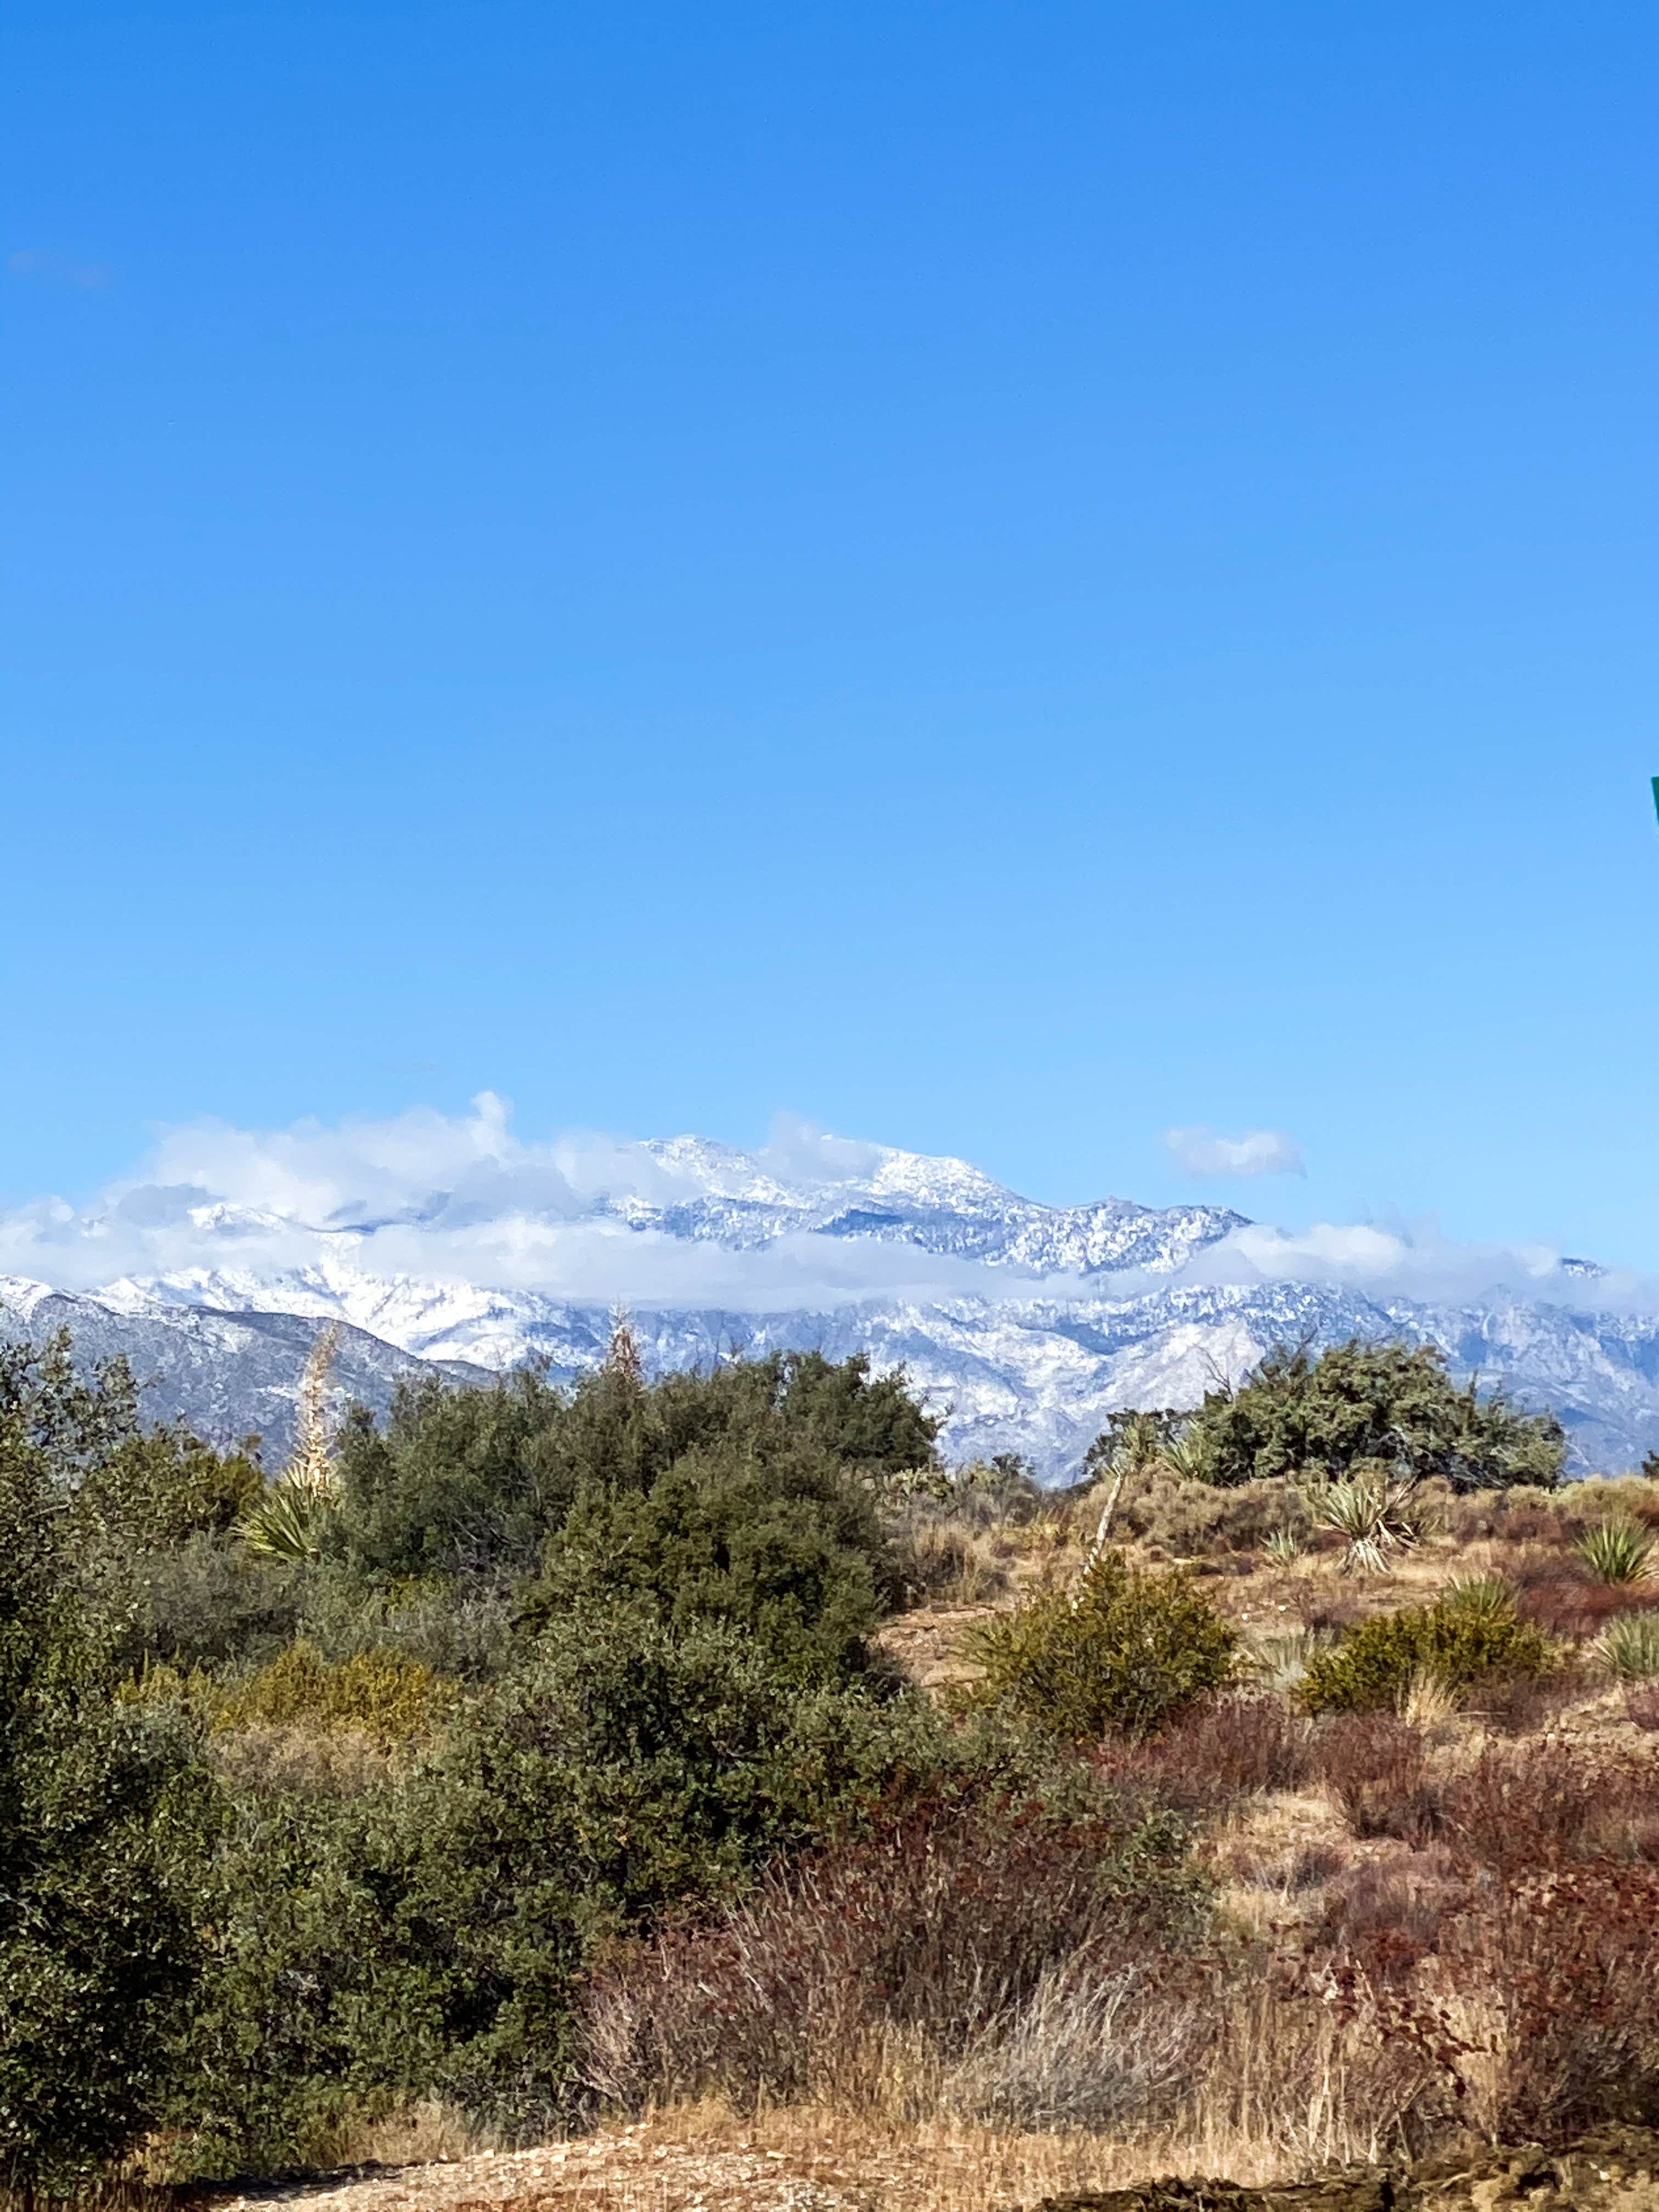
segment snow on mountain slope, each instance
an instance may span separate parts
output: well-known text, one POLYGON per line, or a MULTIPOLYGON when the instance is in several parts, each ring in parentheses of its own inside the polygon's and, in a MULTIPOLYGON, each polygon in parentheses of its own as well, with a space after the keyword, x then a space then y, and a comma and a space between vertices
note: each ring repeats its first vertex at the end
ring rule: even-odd
MULTIPOLYGON (((568 1380, 595 1364, 608 1339, 619 1260, 628 1261, 631 1316, 649 1361, 665 1370, 739 1352, 818 1346, 836 1357, 866 1349, 883 1365, 902 1363, 948 1421, 944 1441, 951 1455, 1018 1449, 1054 1479, 1073 1473, 1109 1410, 1126 1404, 1191 1405, 1219 1378, 1239 1379, 1275 1342, 1396 1335, 1443 1345, 1455 1366, 1561 1413, 1580 1465, 1629 1466, 1659 1441, 1659 1317, 1593 1310, 1605 1285, 1589 1263, 1552 1264, 1549 1300, 1505 1292, 1416 1299, 1346 1280, 1263 1279, 1246 1246, 1272 1236, 1220 1206, 1144 1207, 1120 1200, 1053 1208, 1018 1196, 964 1162, 800 1133, 755 1154, 691 1137, 569 1152, 513 1153, 501 1123, 483 1117, 461 1133, 490 1152, 440 1179, 382 1175, 364 1194, 295 1173, 284 1194, 147 1187, 145 1218, 185 1219, 185 1259, 137 1267, 78 1297, 21 1277, 0 1278, 0 1329, 37 1335, 63 1320, 89 1353, 128 1348, 159 1413, 182 1413, 220 1436, 252 1426, 283 1449, 300 1366, 322 1321, 345 1323, 341 1384, 380 1407, 398 1378, 434 1362, 455 1376, 497 1371, 532 1353, 568 1380)), ((86 1243, 111 1236, 107 1219, 88 1218, 86 1243)))

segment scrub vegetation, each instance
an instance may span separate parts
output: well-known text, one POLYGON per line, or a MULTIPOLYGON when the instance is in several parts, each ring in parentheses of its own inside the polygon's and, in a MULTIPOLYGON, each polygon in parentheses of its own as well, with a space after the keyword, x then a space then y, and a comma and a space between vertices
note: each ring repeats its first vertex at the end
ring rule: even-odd
POLYGON ((905 1377, 804 1353, 650 1378, 624 1326, 602 1369, 570 1390, 529 1368, 488 1389, 408 1388, 385 1419, 330 1411, 321 1339, 290 1467, 143 1422, 125 1369, 76 1370, 65 1340, 0 1352, 0 2179, 17 2196, 335 2165, 435 2112, 449 2140, 520 2145, 701 2101, 751 2122, 799 2107, 867 2126, 1094 2133, 1255 2179, 1477 2139, 1558 2141, 1601 2119, 1659 2120, 1659 1587, 1648 1576, 1659 1487, 1643 1479, 1562 1486, 1556 1425, 1451 1384, 1437 1356, 1402 1346, 1285 1352, 1194 1412, 1115 1415, 1075 1489, 1044 1492, 1017 1459, 952 1469, 905 1377))

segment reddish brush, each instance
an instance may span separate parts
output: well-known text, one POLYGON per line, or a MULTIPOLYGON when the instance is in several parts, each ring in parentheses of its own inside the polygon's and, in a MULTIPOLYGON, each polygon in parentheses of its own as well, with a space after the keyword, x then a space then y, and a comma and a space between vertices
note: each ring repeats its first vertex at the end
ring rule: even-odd
POLYGON ((1279 1698, 1238 1693, 1223 1697, 1191 1708, 1157 1737, 1143 1743, 1112 1745, 1098 1755, 1104 1771, 1149 1789, 1162 1800, 1189 1812, 1214 1811, 1255 1792, 1289 1790, 1302 1787, 1316 1771, 1311 1725, 1279 1698))
POLYGON ((1650 1607, 1656 1601, 1652 1589, 1633 1584, 1597 1582, 1564 1562, 1552 1565, 1547 1573, 1535 1569, 1518 1586, 1518 1607, 1523 1616, 1556 1637, 1582 1640, 1592 1638, 1613 1618, 1623 1613, 1650 1607))
POLYGON ((1490 1746, 1470 1770, 1448 1783, 1440 1795, 1438 1825, 1462 1861, 1519 1878, 1581 1860, 1645 1860, 1659 1818, 1659 1773, 1647 1759, 1595 1753, 1559 1742, 1534 1742, 1525 1746, 1490 1746))
POLYGON ((745 2105, 757 2097, 786 2097, 848 2074, 872 2033, 890 2026, 918 2032, 935 2051, 954 2057, 989 2024, 1032 1996, 1049 1970, 1084 1957, 1105 1972, 1115 1963, 1143 1972, 1158 1954, 1167 1904, 1157 1875, 1121 1858, 1121 1837, 1098 1820, 1064 1822, 997 1809, 921 1812, 872 1842, 842 1847, 764 1879, 753 1899, 709 1926, 678 1926, 622 1953, 592 1981, 586 2009, 590 2084, 605 2100, 636 2108, 657 2096, 718 2090, 745 2105))
POLYGON ((1392 1837, 1414 1844, 1426 1843, 1435 1832, 1437 1818, 1434 1796, 1426 1778, 1426 1751, 1420 1731, 1392 1714, 1379 1712, 1345 1716, 1330 1723, 1316 1739, 1319 1770, 1336 1796, 1357 1838, 1392 1837))
POLYGON ((1331 1972, 1345 2006, 1369 2015, 1378 2037, 1412 2047, 1430 2069, 1418 2107, 1420 2120, 1457 2119, 1498 2140, 1552 2140, 1607 2116, 1649 2118, 1659 2108, 1659 2026, 1650 1997, 1659 1964, 1659 1869, 1601 1864, 1500 1882, 1445 1922, 1437 1935, 1435 1956, 1407 1980, 1392 1972, 1386 1940, 1381 1957, 1363 1938, 1331 1972))

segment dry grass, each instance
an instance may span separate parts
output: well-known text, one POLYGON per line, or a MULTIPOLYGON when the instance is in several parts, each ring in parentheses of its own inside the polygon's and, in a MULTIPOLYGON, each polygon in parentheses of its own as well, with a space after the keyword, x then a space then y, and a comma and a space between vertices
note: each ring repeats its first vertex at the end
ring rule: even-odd
POLYGON ((1386 2135, 1361 2132, 1339 2117, 1348 2094, 1348 2067, 1329 2025, 1313 2022, 1297 2051, 1306 2069, 1292 2096, 1274 2094, 1263 2075, 1264 2006, 1231 2025, 1230 2055, 1240 2070, 1228 2094, 1180 2129, 1133 2141, 1094 2132, 996 2129, 952 2118, 901 2124, 804 2103, 740 2116, 714 2100, 673 2105, 640 2121, 520 2152, 477 2154, 453 2162, 344 2172, 230 2200, 226 2212, 254 2203, 303 2203, 313 2212, 479 2212, 479 2208, 556 2206, 574 2212, 995 2212, 1069 2194, 1131 2186, 1161 2173, 1203 2172, 1245 2184, 1273 2182, 1309 2164, 1305 2145, 1329 2146, 1339 2159, 1395 2148, 1386 2135))

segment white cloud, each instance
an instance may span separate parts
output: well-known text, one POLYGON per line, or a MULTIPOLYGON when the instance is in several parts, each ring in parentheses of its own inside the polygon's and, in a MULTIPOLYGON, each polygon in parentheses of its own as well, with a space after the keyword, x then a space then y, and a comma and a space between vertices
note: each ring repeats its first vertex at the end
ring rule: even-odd
POLYGON ((1305 1172, 1298 1147, 1284 1132, 1263 1129, 1250 1131, 1236 1139, 1218 1136, 1202 1125, 1165 1131, 1163 1142, 1180 1164, 1194 1176, 1250 1176, 1272 1173, 1301 1175, 1305 1172))
MULTIPOLYGON (((1428 1223, 1320 1224, 1296 1231, 1252 1223, 1200 1253, 1182 1273, 1039 1278, 1006 1266, 927 1253, 901 1240, 813 1234, 811 1225, 906 1157, 781 1118, 766 1147, 750 1155, 690 1139, 653 1144, 591 1132, 520 1139, 503 1100, 484 1092, 460 1115, 419 1109, 392 1117, 257 1132, 207 1121, 167 1131, 142 1169, 80 1208, 52 1197, 0 1214, 0 1273, 77 1291, 164 1276, 191 1281, 210 1297, 212 1279, 255 1285, 276 1272, 301 1269, 539 1293, 555 1299, 748 1312, 818 1310, 867 1301, 1123 1299, 1178 1286, 1316 1281, 1380 1298, 1455 1304, 1505 1296, 1607 1311, 1659 1310, 1659 1289, 1634 1273, 1587 1276, 1547 1248, 1459 1245, 1428 1223), (744 1249, 649 1226, 649 1215, 713 1194, 803 1203, 801 1227, 744 1249)), ((1233 1173, 1242 1152, 1262 1172, 1273 1146, 1282 1172, 1296 1159, 1288 1140, 1263 1131, 1231 1141, 1188 1130, 1179 1135, 1223 1149, 1233 1173)))
POLYGON ((565 1133, 539 1142, 518 1138, 506 1102, 486 1091, 461 1115, 419 1108, 385 1120, 349 1119, 332 1127, 307 1119, 281 1131, 246 1130, 207 1119, 165 1132, 139 1174, 112 1186, 81 1210, 52 1197, 0 1216, 0 1273, 81 1291, 151 1276, 251 1276, 321 1267, 537 1291, 557 1298, 757 1310, 844 1304, 868 1297, 924 1299, 1008 1292, 1007 1272, 871 1239, 786 1234, 748 1250, 632 1224, 641 1214, 718 1194, 775 1196, 808 1185, 829 1196, 878 1168, 884 1148, 838 1139, 793 1117, 779 1117, 767 1146, 753 1156, 686 1139, 657 1146, 598 1133, 565 1133))

